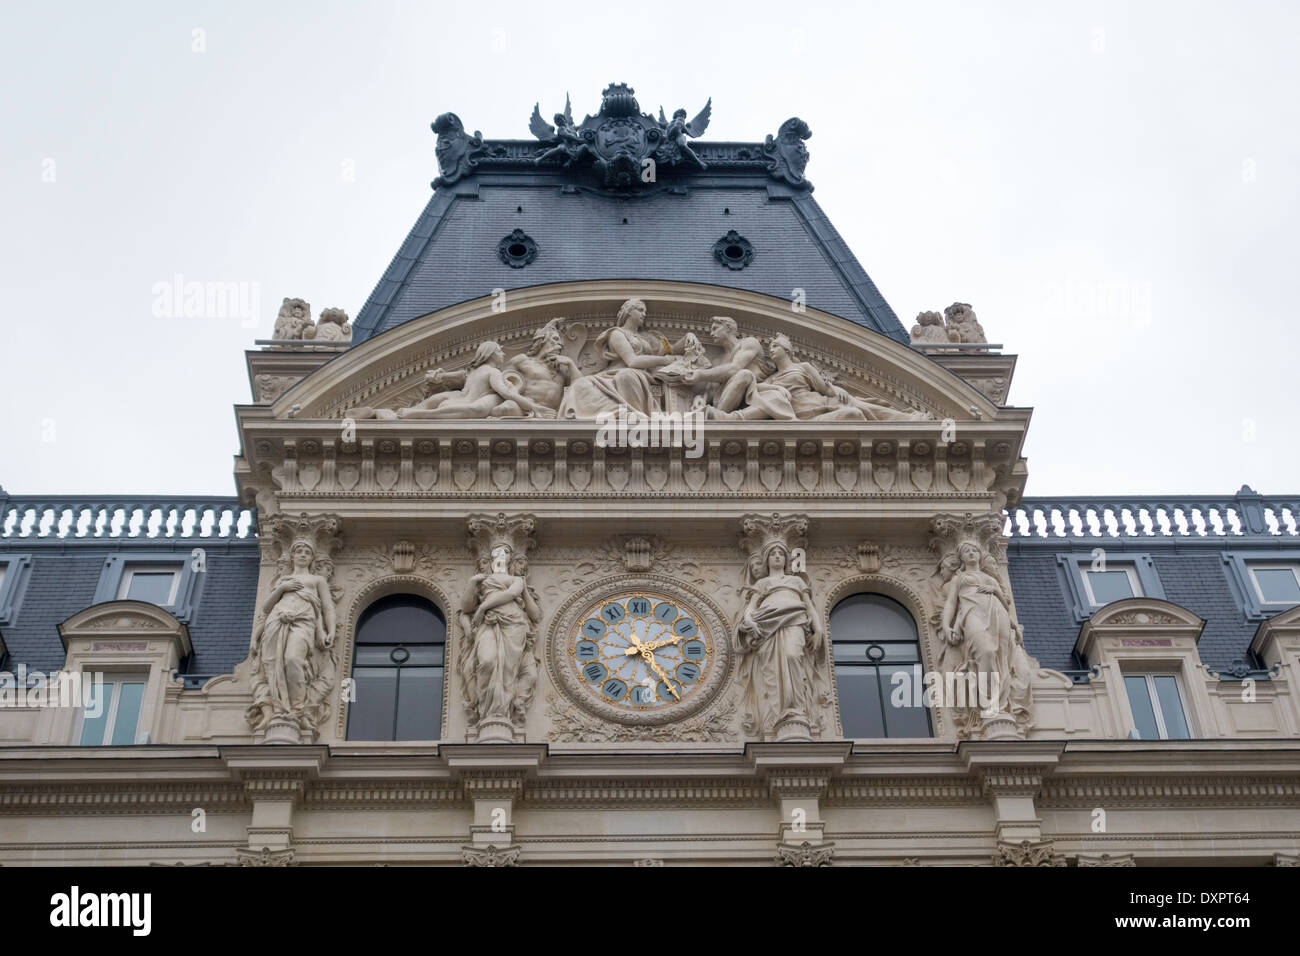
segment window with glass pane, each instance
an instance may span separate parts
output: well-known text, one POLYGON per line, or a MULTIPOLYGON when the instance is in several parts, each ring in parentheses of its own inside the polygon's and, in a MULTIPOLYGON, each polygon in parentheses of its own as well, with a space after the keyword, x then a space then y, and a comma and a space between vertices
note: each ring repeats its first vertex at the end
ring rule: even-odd
POLYGON ((88 673, 83 678, 88 696, 82 715, 80 746, 116 746, 136 744, 138 723, 147 681, 144 676, 122 677, 93 681, 88 673))
POLYGON ((119 599, 136 600, 164 607, 172 604, 175 598, 175 586, 180 570, 163 567, 136 568, 128 567, 123 572, 122 584, 119 590, 119 599))
POLYGON ((357 626, 352 674, 354 700, 349 704, 348 740, 439 740, 441 727, 446 629, 444 616, 433 603, 417 595, 399 594, 380 599, 363 611, 357 626))
POLYGON ((843 734, 849 738, 928 737, 932 735, 929 713, 919 695, 909 693, 908 706, 897 706, 890 700, 897 682, 894 675, 902 673, 910 685, 914 679, 914 670, 922 664, 916 623, 906 608, 892 598, 877 594, 857 594, 844 599, 835 606, 830 617, 830 628, 843 734))
POLYGON ((1137 733, 1141 739, 1190 739, 1190 733, 1176 679, 1173 675, 1126 675, 1124 679, 1137 733))
POLYGON ((1251 571, 1263 603, 1281 605, 1300 604, 1300 577, 1295 566, 1274 566, 1268 567, 1252 566, 1251 571))
POLYGON ((1118 600, 1140 596, 1140 590, 1136 588, 1133 570, 1126 567, 1101 571, 1088 570, 1084 572, 1091 594, 1092 604, 1102 606, 1118 600))

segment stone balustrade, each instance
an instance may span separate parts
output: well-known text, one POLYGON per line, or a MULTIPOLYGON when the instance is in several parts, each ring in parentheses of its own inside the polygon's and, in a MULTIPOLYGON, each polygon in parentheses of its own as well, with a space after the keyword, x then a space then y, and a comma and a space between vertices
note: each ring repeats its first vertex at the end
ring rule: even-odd
POLYGON ((1087 496, 1062 498, 1026 497, 1009 510, 1005 533, 1013 538, 1200 537, 1269 536, 1300 537, 1300 497, 1262 496, 1245 486, 1236 496, 1087 496))
POLYGON ((244 538, 257 535, 253 511, 244 507, 233 497, 211 496, 20 496, 0 494, 0 539, 29 538, 244 538))

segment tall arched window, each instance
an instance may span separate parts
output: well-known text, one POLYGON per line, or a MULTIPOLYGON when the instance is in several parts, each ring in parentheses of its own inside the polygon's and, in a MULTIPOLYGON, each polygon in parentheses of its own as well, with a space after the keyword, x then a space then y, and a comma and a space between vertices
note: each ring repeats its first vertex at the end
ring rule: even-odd
POLYGON ((349 707, 347 740, 440 740, 446 635, 445 617, 432 602, 415 594, 396 594, 379 599, 364 610, 357 623, 352 674, 354 697, 349 707))
POLYGON ((884 595, 865 593, 844 598, 831 612, 830 627, 843 733, 847 738, 926 737, 932 736, 929 714, 922 697, 921 658, 918 631, 913 617, 902 604, 884 595), (894 675, 901 674, 906 678, 906 685, 894 675))

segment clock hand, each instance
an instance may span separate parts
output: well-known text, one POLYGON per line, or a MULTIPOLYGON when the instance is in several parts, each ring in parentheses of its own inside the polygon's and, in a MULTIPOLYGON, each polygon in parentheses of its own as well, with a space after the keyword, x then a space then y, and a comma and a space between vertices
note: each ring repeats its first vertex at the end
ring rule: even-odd
POLYGON ((675 688, 667 674, 654 658, 653 652, 648 650, 642 653, 642 657, 651 668, 662 680, 676 699, 681 700, 680 695, 675 688))
POLYGON ((670 644, 678 644, 684 639, 680 636, 675 636, 671 638, 637 645, 635 648, 628 648, 625 653, 630 656, 639 652, 642 648, 650 650, 655 650, 670 644))

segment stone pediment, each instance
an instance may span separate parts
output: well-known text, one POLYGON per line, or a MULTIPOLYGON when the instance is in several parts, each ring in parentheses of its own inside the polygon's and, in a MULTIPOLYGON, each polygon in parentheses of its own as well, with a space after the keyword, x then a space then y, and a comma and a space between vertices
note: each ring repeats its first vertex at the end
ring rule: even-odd
POLYGON ((646 330, 677 339, 690 331, 699 337, 712 362, 722 351, 708 337, 711 316, 728 315, 737 322, 740 336, 754 336, 764 343, 779 332, 791 339, 796 359, 813 363, 850 393, 904 411, 925 412, 937 419, 972 420, 996 417, 998 409, 982 392, 919 353, 880 334, 810 307, 796 312, 790 302, 751 292, 688 283, 604 281, 536 287, 503 294, 504 302, 490 295, 417 319, 356 346, 281 394, 271 405, 275 418, 341 418, 350 406, 395 407, 421 394, 424 374, 438 368, 456 369, 470 364, 481 342, 496 340, 510 358, 530 348, 535 333, 553 319, 563 318, 564 352, 585 372, 598 371, 605 364, 596 341, 600 333, 615 325, 621 304, 633 295, 647 303, 646 330))
POLYGON ((133 650, 138 648, 129 639, 142 642, 154 639, 174 644, 182 657, 192 652, 188 628, 170 613, 154 605, 134 600, 116 600, 98 604, 81 611, 59 624, 58 631, 66 649, 73 640, 102 642, 105 649, 133 650))
POLYGON ((836 316, 756 293, 690 283, 603 281, 537 287, 460 304, 403 324, 324 363, 268 404, 239 408, 244 454, 236 468, 242 494, 264 513, 336 508, 340 499, 429 498, 453 509, 528 498, 721 499, 838 499, 842 502, 889 499, 920 515, 936 507, 955 512, 997 510, 1019 495, 1025 471, 1020 452, 1029 410, 1000 407, 954 372, 905 345, 836 316), (653 434, 608 447, 601 430, 619 410, 670 416, 697 439, 691 447, 653 434))

